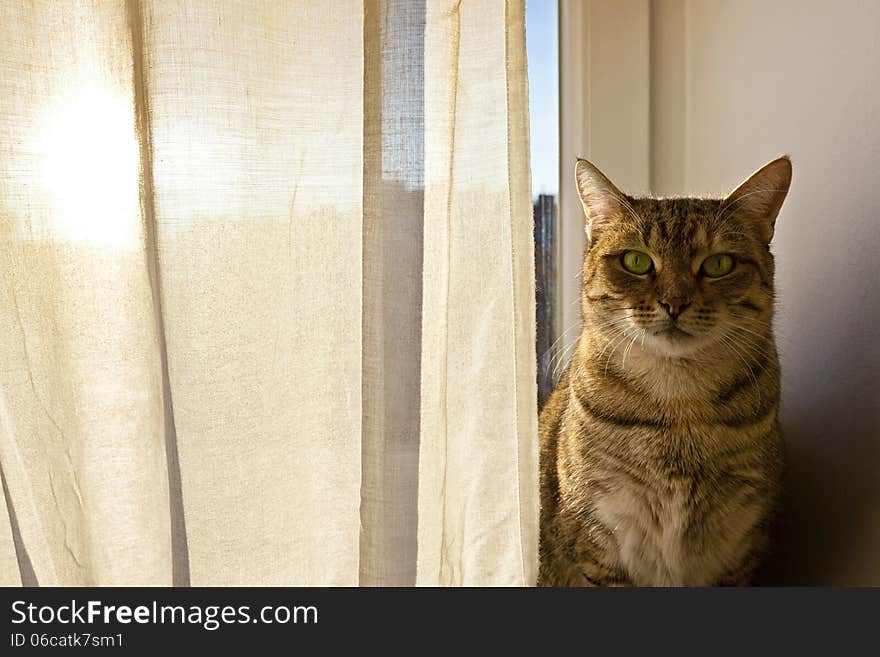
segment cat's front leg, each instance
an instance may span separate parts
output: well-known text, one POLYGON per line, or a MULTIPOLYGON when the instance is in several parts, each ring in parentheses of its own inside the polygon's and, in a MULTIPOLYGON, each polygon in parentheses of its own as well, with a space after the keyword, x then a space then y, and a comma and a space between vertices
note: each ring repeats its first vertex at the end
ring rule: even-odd
POLYGON ((590 562, 580 564, 580 578, 581 582, 578 586, 589 587, 631 587, 633 584, 624 572, 617 568, 611 567, 607 565, 594 562, 590 562))
POLYGON ((744 587, 753 585, 756 573, 759 569, 763 561, 765 548, 762 544, 753 548, 742 560, 737 566, 726 573, 717 583, 718 586, 733 587, 744 587))

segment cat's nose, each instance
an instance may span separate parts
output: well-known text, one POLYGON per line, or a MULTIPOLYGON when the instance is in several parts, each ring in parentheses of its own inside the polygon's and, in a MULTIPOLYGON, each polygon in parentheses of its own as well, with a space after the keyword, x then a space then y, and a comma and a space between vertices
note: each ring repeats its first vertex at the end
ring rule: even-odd
POLYGON ((676 319, 690 304, 690 300, 685 297, 669 297, 659 300, 659 304, 663 307, 671 318, 676 319))

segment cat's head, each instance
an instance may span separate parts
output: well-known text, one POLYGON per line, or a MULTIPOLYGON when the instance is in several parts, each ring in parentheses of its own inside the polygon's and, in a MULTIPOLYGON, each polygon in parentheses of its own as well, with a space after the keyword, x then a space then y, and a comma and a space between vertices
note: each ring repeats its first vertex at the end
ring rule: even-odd
POLYGON ((791 163, 785 156, 764 166, 723 199, 678 198, 668 199, 636 198, 625 196, 591 163, 579 159, 576 169, 577 185, 586 216, 589 244, 584 263, 582 297, 584 317, 589 329, 621 344, 636 340, 642 349, 668 357, 686 357, 712 346, 748 339, 749 332, 764 334, 770 324, 773 307, 773 259, 769 249, 775 221, 791 183, 791 163))

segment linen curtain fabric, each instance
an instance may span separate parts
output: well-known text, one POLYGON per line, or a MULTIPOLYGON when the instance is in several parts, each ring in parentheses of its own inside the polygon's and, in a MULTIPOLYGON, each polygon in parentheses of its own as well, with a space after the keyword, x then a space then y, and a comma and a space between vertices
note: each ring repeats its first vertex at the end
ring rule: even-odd
POLYGON ((351 0, 248 3, 199 1, 61 2, 0 2, 0 273, 0 583, 10 585, 530 585, 536 577, 538 509, 533 277, 523 2, 519 0, 351 0))

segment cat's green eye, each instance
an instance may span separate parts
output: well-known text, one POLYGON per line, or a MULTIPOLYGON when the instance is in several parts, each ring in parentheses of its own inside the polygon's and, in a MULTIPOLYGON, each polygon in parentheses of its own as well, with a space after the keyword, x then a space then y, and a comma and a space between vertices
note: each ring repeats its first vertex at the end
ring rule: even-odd
POLYGON ((714 254, 705 259, 701 266, 703 274, 711 278, 717 278, 730 273, 734 265, 734 260, 732 256, 728 254, 714 254))
POLYGON ((649 255, 639 251, 631 250, 624 253, 622 259, 622 265, 629 272, 640 275, 648 273, 653 267, 653 262, 649 255))

